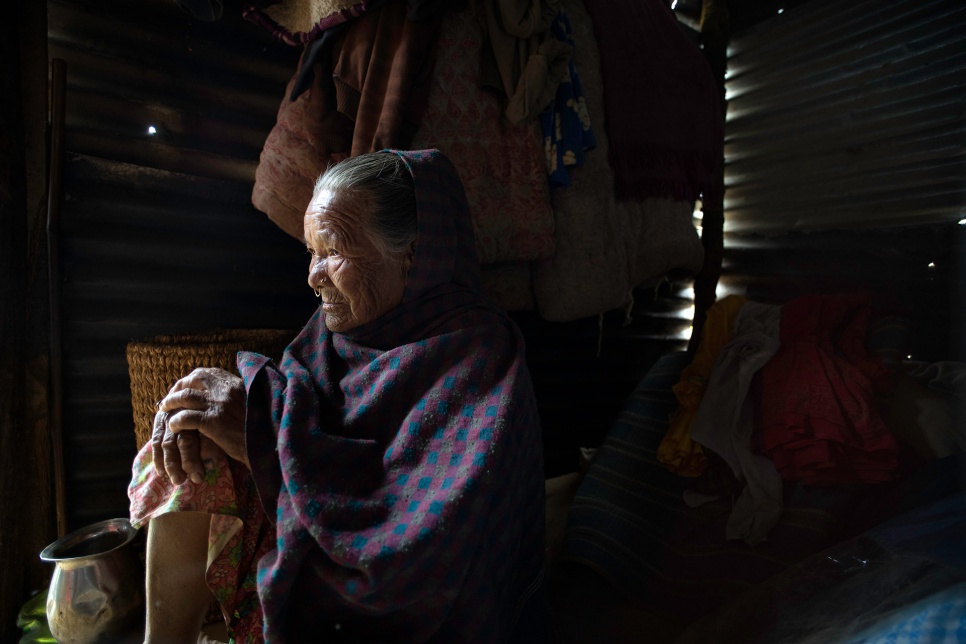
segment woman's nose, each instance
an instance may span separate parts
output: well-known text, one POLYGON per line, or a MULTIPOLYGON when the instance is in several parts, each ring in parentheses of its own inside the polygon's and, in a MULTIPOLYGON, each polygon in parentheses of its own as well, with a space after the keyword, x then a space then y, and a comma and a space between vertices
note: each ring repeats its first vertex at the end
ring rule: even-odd
POLYGON ((315 288, 325 281, 326 275, 325 259, 321 259, 312 263, 309 270, 308 282, 311 287, 315 288))

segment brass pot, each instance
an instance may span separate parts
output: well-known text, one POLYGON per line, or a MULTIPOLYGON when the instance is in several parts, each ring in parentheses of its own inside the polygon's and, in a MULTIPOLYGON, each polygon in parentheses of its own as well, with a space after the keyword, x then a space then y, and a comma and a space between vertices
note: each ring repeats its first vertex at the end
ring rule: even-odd
POLYGON ((144 612, 144 568, 132 544, 137 532, 127 519, 111 519, 87 526, 69 534, 46 547, 39 557, 44 561, 56 564, 47 597, 46 612, 50 631, 60 644, 92 644, 106 642, 141 641, 144 632, 136 633, 143 626, 144 612))

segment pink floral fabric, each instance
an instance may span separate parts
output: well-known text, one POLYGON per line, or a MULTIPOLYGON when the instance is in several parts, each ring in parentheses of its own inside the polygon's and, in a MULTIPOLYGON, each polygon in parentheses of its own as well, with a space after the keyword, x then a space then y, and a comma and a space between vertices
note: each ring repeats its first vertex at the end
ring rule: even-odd
POLYGON ((234 642, 253 644, 263 642, 262 615, 257 594, 256 575, 257 560, 272 546, 272 529, 263 514, 251 475, 242 465, 229 459, 207 439, 203 439, 204 446, 202 456, 209 468, 203 482, 196 484, 189 480, 179 486, 174 486, 169 479, 154 469, 150 441, 141 449, 134 462, 132 479, 129 489, 131 523, 136 527, 144 526, 152 519, 169 512, 184 511, 204 512, 211 515, 206 581, 218 605, 208 619, 216 618, 219 613, 224 618, 234 642))

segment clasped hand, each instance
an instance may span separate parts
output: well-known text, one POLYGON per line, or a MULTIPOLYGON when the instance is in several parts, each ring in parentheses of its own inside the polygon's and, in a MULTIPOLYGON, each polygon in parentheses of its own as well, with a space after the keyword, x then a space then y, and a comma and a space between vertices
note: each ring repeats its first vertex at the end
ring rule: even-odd
POLYGON ((205 461, 212 460, 211 452, 219 448, 230 457, 250 468, 245 447, 245 429, 246 395, 243 381, 237 376, 221 369, 209 368, 198 368, 174 384, 159 405, 159 410, 155 417, 152 435, 152 450, 155 469, 160 473, 166 473, 175 485, 179 485, 189 478, 197 483, 202 481, 206 472, 205 461))

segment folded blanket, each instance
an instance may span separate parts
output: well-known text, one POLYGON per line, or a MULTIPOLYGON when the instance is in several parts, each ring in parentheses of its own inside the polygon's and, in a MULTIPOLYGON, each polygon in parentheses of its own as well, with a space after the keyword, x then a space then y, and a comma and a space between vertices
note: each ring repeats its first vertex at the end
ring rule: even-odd
POLYGON ((704 473, 707 463, 707 458, 700 444, 693 441, 691 435, 692 426, 714 368, 715 362, 721 350, 733 337, 739 312, 747 301, 744 296, 730 295, 713 303, 707 312, 697 347, 688 366, 682 371, 680 379, 672 388, 678 403, 677 408, 670 417, 668 430, 658 447, 656 457, 668 470, 681 476, 696 477, 704 473))

